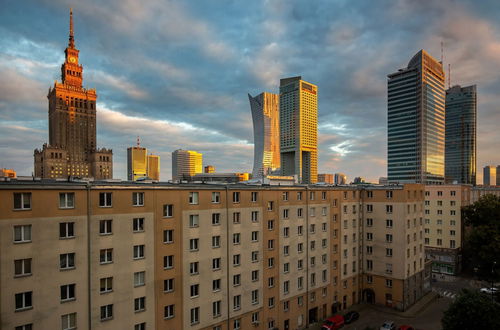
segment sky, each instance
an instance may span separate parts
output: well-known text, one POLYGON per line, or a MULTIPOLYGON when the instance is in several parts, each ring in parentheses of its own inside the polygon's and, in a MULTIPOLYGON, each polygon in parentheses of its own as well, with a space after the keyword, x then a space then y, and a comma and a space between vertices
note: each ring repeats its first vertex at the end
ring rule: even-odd
POLYGON ((135 145, 138 135, 142 146, 161 157, 161 180, 171 179, 171 152, 180 148, 202 152, 204 165, 213 164, 219 172, 251 172, 253 164, 253 135, 251 114, 247 94, 255 95, 265 91, 278 93, 279 78, 299 75, 318 86, 318 173, 346 173, 349 181, 360 175, 373 182, 386 175, 387 133, 387 75, 407 65, 412 56, 422 48, 440 60, 442 42, 445 68, 451 63, 451 85, 478 85, 478 183, 482 182, 482 166, 500 163, 499 143, 500 139, 500 3, 495 0, 432 1, 396 0, 327 0, 323 1, 257 0, 250 1, 96 0, 1 0, 0 16, 0 167, 13 168, 22 176, 33 173, 33 150, 48 142, 48 90, 59 77, 68 40, 69 8, 73 8, 76 47, 80 50, 80 62, 84 67, 84 87, 97 89, 97 141, 99 146, 114 149, 114 178, 126 179, 126 148, 135 145))

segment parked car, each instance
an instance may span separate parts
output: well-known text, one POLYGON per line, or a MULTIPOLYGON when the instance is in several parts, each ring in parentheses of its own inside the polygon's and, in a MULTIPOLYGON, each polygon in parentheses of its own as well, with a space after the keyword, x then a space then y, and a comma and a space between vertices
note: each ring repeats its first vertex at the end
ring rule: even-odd
POLYGON ((380 330, 396 330, 396 329, 395 325, 393 321, 385 321, 383 325, 380 328, 380 330))
POLYGON ((402 325, 398 327, 398 330, 413 330, 415 329, 411 326, 407 325, 402 325))
POLYGON ((341 315, 335 315, 325 320, 323 324, 321 329, 324 330, 336 330, 344 326, 344 317, 341 315))
POLYGON ((355 311, 350 311, 344 315, 344 320, 345 324, 349 324, 355 321, 359 318, 359 313, 355 311))
POLYGON ((480 291, 481 293, 485 293, 491 295, 493 294, 494 295, 498 294, 498 288, 492 287, 490 288, 481 288, 480 291))

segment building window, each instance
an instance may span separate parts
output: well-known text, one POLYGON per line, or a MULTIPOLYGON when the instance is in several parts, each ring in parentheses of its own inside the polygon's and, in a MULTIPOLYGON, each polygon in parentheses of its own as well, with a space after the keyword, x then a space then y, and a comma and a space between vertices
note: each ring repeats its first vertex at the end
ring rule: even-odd
POLYGON ((133 232, 143 232, 144 230, 144 218, 134 218, 133 221, 133 232))
POLYGON ((113 249, 111 248, 109 249, 101 249, 100 252, 100 264, 108 264, 113 262, 113 249))
POLYGON ((258 281, 259 279, 259 271, 257 270, 253 270, 251 273, 251 278, 253 282, 258 281))
POLYGON ((393 235, 391 234, 386 234, 386 242, 391 243, 392 243, 393 239, 393 235))
POLYGON ((174 279, 172 278, 168 279, 165 279, 164 282, 164 292, 173 292, 174 290, 174 279))
POLYGON ((100 281, 100 292, 101 294, 108 293, 113 291, 113 277, 109 277, 105 278, 101 278, 100 281))
POLYGON ((251 261, 254 262, 258 262, 258 251, 252 251, 251 257, 251 261))
POLYGON ((146 323, 144 322, 139 324, 134 325, 134 330, 146 330, 146 323))
POLYGON ((189 244, 190 250, 191 252, 196 251, 198 251, 198 247, 199 239, 190 239, 189 244))
POLYGON ((212 290, 213 292, 217 292, 220 291, 221 287, 221 279, 217 279, 212 281, 212 290))
POLYGON ((386 205, 386 213, 387 213, 389 214, 393 212, 393 206, 391 205, 386 205))
POLYGON ((30 225, 17 225, 19 226, 14 226, 14 242, 17 243, 22 243, 31 242, 32 237, 31 232, 32 226, 30 225))
POLYGON ((163 233, 163 241, 166 245, 167 244, 173 243, 173 230, 164 230, 163 233))
POLYGON ((233 275, 233 286, 237 286, 241 285, 241 275, 239 274, 235 274, 237 275, 233 275))
POLYGON ((61 302, 69 301, 77 299, 75 297, 75 284, 67 284, 69 285, 64 285, 60 286, 60 298, 61 302))
POLYGON ((257 202, 258 198, 258 192, 251 192, 251 202, 257 202))
POLYGON ((233 203, 239 203, 240 201, 240 192, 233 192, 233 203))
POLYGON ((174 266, 174 256, 172 255, 168 255, 170 256, 164 256, 164 269, 172 269, 174 266))
POLYGON ((393 256, 393 252, 392 248, 386 248, 386 255, 387 257, 391 257, 393 256))
POLYGON ((134 287, 144 286, 145 284, 145 271, 141 271, 139 272, 135 272, 134 275, 134 287))
POLYGON ((19 259, 14 261, 15 271, 15 277, 17 277, 28 276, 32 274, 31 269, 31 263, 32 259, 30 258, 28 259, 19 259))
POLYGON ((212 261, 212 269, 215 270, 220 270, 221 268, 221 258, 213 258, 212 261))
POLYGON ((391 263, 387 263, 386 266, 386 273, 388 274, 392 274, 392 265, 391 263))
POLYGON ((288 273, 289 271, 289 263, 287 262, 288 263, 284 263, 283 271, 284 273, 288 273))
POLYGON ((199 215, 197 214, 193 214, 189 215, 189 226, 190 228, 194 228, 199 226, 199 215))
POLYGON ((166 204, 164 205, 163 206, 163 217, 173 217, 173 210, 174 208, 172 204, 166 204))
POLYGON ((273 201, 268 201, 267 204, 267 210, 269 211, 273 211, 274 207, 274 205, 273 201))
POLYGON ((215 225, 220 225, 220 213, 212 213, 212 225, 217 226, 215 225))
POLYGON ((145 246, 143 245, 135 245, 133 248, 133 258, 134 260, 139 259, 143 259, 145 256, 145 246))
POLYGON ((267 223, 268 230, 273 230, 274 228, 274 220, 268 220, 267 223))
POLYGON ((288 201, 289 196, 289 192, 284 192, 283 191, 282 196, 283 201, 288 201))
POLYGON ((14 193, 14 210, 27 210, 31 209, 31 193, 14 193))
POLYGON ((297 227, 297 234, 298 236, 302 236, 303 234, 303 226, 301 225, 297 227))
POLYGON ((212 311, 213 317, 219 317, 221 314, 221 302, 220 300, 212 303, 212 311))
POLYGON ((274 248, 274 241, 275 240, 271 239, 269 240, 268 241, 268 250, 273 250, 274 248))
POLYGON ((219 248, 220 246, 220 236, 212 236, 212 248, 219 248))
POLYGON ((191 262, 190 265, 190 275, 195 275, 199 274, 199 270, 198 269, 199 263, 197 262, 191 262))
POLYGON ((233 224, 239 224, 241 220, 241 216, 240 212, 233 212, 233 224))
POLYGON ((366 260, 367 264, 367 270, 373 270, 373 261, 371 260, 366 260))
POLYGON ((252 211, 251 216, 251 221, 254 222, 258 222, 259 219, 258 218, 259 212, 257 211, 252 211))
POLYGON ((241 295, 235 295, 237 296, 233 296, 233 310, 239 310, 241 307, 241 295))
POLYGON ((259 232, 257 231, 252 231, 251 234, 251 241, 253 242, 257 242, 259 239, 259 232))
POLYGON ((195 284, 190 286, 190 297, 193 298, 198 297, 199 295, 199 284, 195 284))
POLYGON ((284 284, 283 288, 284 290, 284 294, 288 294, 289 292, 289 281, 284 281, 283 286, 284 284))
POLYGON ((302 208, 298 208, 297 211, 297 216, 298 218, 302 218, 303 216, 303 210, 302 208))
MULTIPOLYGON (((20 325, 22 326, 17 326, 13 329, 18 330, 32 330, 33 328, 33 324, 31 323, 30 324, 20 325)), ((67 329, 63 327, 63 330, 67 329)), ((71 329, 75 329, 73 328, 68 328, 71 329)))
POLYGON ((194 205, 199 203, 199 193, 197 192, 190 192, 189 195, 189 204, 193 204, 194 205))
POLYGON ((373 233, 367 233, 367 241, 372 241, 373 239, 373 233))
POLYGON ((132 198, 133 206, 144 206, 144 192, 133 192, 132 194, 132 198))
POLYGON ((75 253, 69 253, 65 254, 60 254, 60 269, 63 270, 70 269, 74 269, 75 267, 75 253))
POLYGON ((74 232, 74 222, 61 222, 63 223, 59 223, 59 238, 64 239, 73 238, 75 237, 74 232))
POLYGON ((16 311, 24 310, 33 308, 32 307, 32 291, 27 292, 19 293, 15 294, 15 307, 16 311))
POLYGON ((390 279, 386 279, 386 287, 392 288, 392 280, 390 279))
POLYGON ((112 234, 112 220, 100 220, 99 223, 99 231, 100 235, 108 235, 112 234))
POLYGON ((259 291, 257 290, 253 290, 251 293, 251 301, 252 305, 258 304, 259 300, 259 291))
POLYGON ((66 314, 61 316, 61 320, 62 328, 64 330, 70 330, 75 329, 77 328, 76 317, 76 313, 69 313, 71 314, 66 314))
POLYGON ((283 219, 288 219, 289 215, 289 209, 283 209, 283 219))
POLYGON ((108 304, 110 305, 105 305, 100 307, 100 320, 103 321, 109 320, 113 318, 113 304, 108 304))
POLYGON ((311 190, 310 195, 310 200, 314 200, 315 198, 315 192, 312 192, 311 190))
POLYGON ((60 193, 59 196, 59 208, 64 209, 69 209, 74 208, 74 193, 60 193))
POLYGON ((298 201, 302 200, 302 192, 297 192, 297 199, 298 201))
POLYGON ((212 203, 220 203, 220 192, 212 192, 212 203))
POLYGON ((110 192, 102 192, 100 193, 99 194, 99 206, 102 207, 112 207, 112 193, 110 192))
POLYGON ((241 261, 240 258, 241 260, 240 254, 235 254, 237 255, 233 255, 233 266, 239 266, 241 261))
POLYGON ((274 257, 270 257, 269 259, 268 257, 268 268, 270 268, 274 267, 274 257))
POLYGON ((174 311, 174 305, 168 305, 164 307, 164 318, 167 319, 173 318, 175 316, 174 311))

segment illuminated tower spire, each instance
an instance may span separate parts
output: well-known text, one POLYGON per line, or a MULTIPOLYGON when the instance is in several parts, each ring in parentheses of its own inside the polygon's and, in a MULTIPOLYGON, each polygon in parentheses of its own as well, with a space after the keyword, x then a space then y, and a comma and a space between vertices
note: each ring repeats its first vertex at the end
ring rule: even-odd
POLYGON ((74 48, 74 34, 73 23, 73 19, 72 8, 70 8, 70 19, 69 36, 69 41, 68 45, 70 48, 74 48))

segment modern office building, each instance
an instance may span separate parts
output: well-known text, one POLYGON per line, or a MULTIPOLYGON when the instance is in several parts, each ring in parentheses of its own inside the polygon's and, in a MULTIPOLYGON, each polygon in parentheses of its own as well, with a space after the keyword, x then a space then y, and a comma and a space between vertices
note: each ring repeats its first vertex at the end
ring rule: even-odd
POLYGON ((483 186, 493 186, 497 185, 497 180, 498 182, 497 175, 498 175, 496 166, 488 165, 483 168, 483 186))
POLYGON ((279 169, 280 165, 280 146, 279 97, 280 95, 264 92, 255 97, 248 94, 253 120, 254 144, 254 163, 252 177, 256 179, 262 178, 267 175, 272 173, 279 169))
POLYGON ((215 167, 212 165, 206 165, 204 168, 204 173, 215 173, 215 167))
POLYGON ((36 177, 47 178, 66 178, 70 176, 85 177, 92 177, 97 180, 113 178, 113 158, 112 150, 97 147, 96 132, 96 103, 97 95, 95 89, 87 89, 83 87, 83 67, 79 62, 79 50, 75 48, 72 11, 70 11, 70 21, 69 42, 65 52, 65 61, 61 67, 61 83, 56 81, 49 91, 47 96, 49 103, 49 143, 43 145, 42 149, 34 149, 34 173, 36 177))
POLYGON ((410 61, 407 67, 388 75, 388 182, 435 184, 442 184, 444 180, 445 132, 445 97, 444 84, 445 76, 442 65, 424 50, 420 50, 410 61))
POLYGON ((345 174, 341 173, 335 173, 334 179, 334 183, 337 185, 343 185, 347 184, 347 176, 345 174))
POLYGON ((423 185, 363 186, 278 186, 235 184, 224 185, 118 182, 97 182, 41 180, 21 181, 11 179, 0 183, 0 238, 0 313, 3 328, 60 329, 62 324, 67 328, 102 329, 296 329, 305 327, 361 301, 390 306, 401 311, 406 309, 430 289, 423 256, 422 222, 423 185))
POLYGON ((280 98, 279 102, 280 112, 280 141, 281 163, 281 172, 283 176, 297 175, 298 179, 300 183, 315 183, 317 180, 317 132, 318 128, 317 121, 318 116, 317 93, 317 86, 302 80, 300 76, 280 79, 280 98))
POLYGON ((147 164, 147 175, 150 179, 159 181, 160 179, 160 156, 151 154, 147 156, 148 161, 147 164))
POLYGON ((127 150, 127 179, 130 181, 135 181, 141 178, 147 179, 158 180, 160 179, 160 157, 157 155, 148 154, 147 148, 141 147, 138 138, 137 145, 133 147, 129 147, 127 150))
POLYGON ((461 207, 469 205, 471 198, 471 185, 465 185, 455 184, 447 185, 429 185, 425 186, 425 203, 424 226, 424 240, 426 255, 426 259, 432 262, 432 271, 435 275, 458 275, 461 270, 463 236, 464 236, 461 214, 461 207))
POLYGON ((328 174, 324 173, 326 174, 318 174, 318 177, 317 182, 322 183, 333 184, 334 182, 334 175, 332 174, 328 174))
POLYGON ((179 149, 172 153, 172 181, 190 180, 190 177, 196 174, 203 172, 202 159, 203 155, 195 151, 185 150, 179 149))
POLYGON ((191 177, 189 181, 196 182, 206 182, 229 183, 235 183, 244 181, 248 181, 250 177, 250 173, 237 173, 239 172, 231 173, 220 173, 214 172, 212 173, 199 173, 195 174, 191 177))
POLYGON ((12 169, 0 168, 0 177, 15 178, 17 177, 17 175, 16 171, 12 169))
POLYGON ((137 146, 127 148, 127 179, 131 181, 135 181, 140 178, 144 178, 147 177, 148 162, 147 149, 140 146, 138 140, 137 146))
POLYGON ((445 179, 447 183, 469 184, 474 185, 476 184, 477 122, 477 96, 476 85, 464 87, 457 85, 446 90, 446 98, 445 125, 446 129, 445 136, 445 179))

